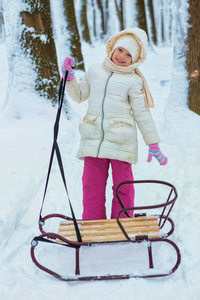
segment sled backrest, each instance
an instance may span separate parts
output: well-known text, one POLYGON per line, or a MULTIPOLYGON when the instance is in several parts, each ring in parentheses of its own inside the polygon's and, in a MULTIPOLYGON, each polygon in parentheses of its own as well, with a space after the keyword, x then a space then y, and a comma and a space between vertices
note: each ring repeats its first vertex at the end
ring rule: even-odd
MULTIPOLYGON (((156 215, 158 218, 159 222, 158 224, 160 229, 162 229, 166 223, 167 220, 171 224, 171 228, 167 233, 166 231, 166 236, 167 236, 171 235, 174 230, 174 226, 173 222, 169 217, 171 211, 173 207, 178 196, 176 189, 173 185, 169 183, 164 181, 152 180, 142 180, 138 181, 127 181, 123 182, 117 187, 116 194, 118 200, 122 208, 117 217, 117 222, 123 232, 123 227, 120 220, 120 217, 122 213, 126 213, 129 217, 129 211, 134 211, 134 216, 156 215), (122 186, 127 185, 129 185, 132 184, 136 187, 137 184, 143 184, 143 185, 150 184, 155 184, 160 187, 167 187, 167 192, 165 192, 166 201, 165 202, 161 202, 158 204, 154 203, 150 205, 141 206, 137 206, 126 208, 128 207, 125 208, 123 204, 123 199, 120 199, 119 195, 119 191, 122 186)), ((145 196, 145 188, 146 187, 142 186, 142 191, 145 196)), ((155 195, 157 192, 155 188, 155 190, 155 195)), ((146 191, 147 194, 149 192, 147 191, 146 191)))

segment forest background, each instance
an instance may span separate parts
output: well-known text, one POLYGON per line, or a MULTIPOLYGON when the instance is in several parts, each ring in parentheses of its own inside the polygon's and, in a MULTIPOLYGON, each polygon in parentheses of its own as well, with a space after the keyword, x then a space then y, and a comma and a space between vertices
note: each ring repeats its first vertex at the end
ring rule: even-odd
MULTIPOLYGON (((92 46, 98 43, 104 43, 110 36, 119 31, 129 27, 139 27, 143 29, 148 33, 149 45, 154 50, 154 46, 159 47, 172 46, 174 50, 174 64, 176 69, 184 63, 188 73, 188 104, 190 109, 200 114, 200 84, 199 75, 200 57, 198 49, 200 48, 200 28, 199 24, 200 14, 200 6, 199 1, 195 0, 86 0, 18 0, 16 5, 16 0, 8 0, 6 1, 0 0, 0 40, 7 39, 8 50, 10 77, 9 86, 14 83, 20 72, 20 66, 19 62, 23 61, 27 64, 27 68, 32 67, 35 72, 35 83, 34 88, 40 95, 50 99, 53 103, 57 101, 57 96, 60 77, 60 66, 65 56, 73 56, 76 60, 76 68, 80 70, 85 70, 84 58, 82 51, 82 44, 86 43, 92 46), (63 46, 58 50, 58 44, 63 46)), ((28 83, 24 84, 28 89, 28 83)), ((23 84, 20 82, 21 88, 23 84)))
MULTIPOLYGON (((2 300, 57 299, 98 299, 146 299, 150 300, 165 299, 199 300, 200 288, 199 223, 200 217, 199 202, 200 188, 199 181, 200 173, 199 154, 200 145, 199 132, 200 125, 199 108, 199 72, 200 0, 194 0, 116 0, 73 0, 45 0, 39 1, 17 0, 0 0, 0 171, 0 294, 2 300), (137 280, 81 283, 77 284, 66 284, 40 271, 33 263, 30 256, 31 239, 39 232, 38 220, 48 167, 52 143, 53 127, 57 106, 58 89, 61 76, 61 66, 66 56, 74 56, 76 60, 76 78, 80 80, 91 64, 102 61, 105 57, 105 43, 111 35, 126 27, 141 27, 147 31, 149 41, 148 58, 140 68, 147 81, 155 101, 155 108, 151 110, 160 136, 163 151, 168 157, 169 163, 162 168, 154 159, 149 165, 146 160, 148 149, 138 133, 139 153, 138 165, 132 167, 135 179, 156 179, 170 182, 176 186, 178 193, 178 198, 171 215, 175 223, 175 231, 172 238, 181 250, 181 264, 177 271, 169 277, 152 280, 137 280)), ((87 108, 87 101, 79 105, 67 97, 60 122, 59 141, 70 196, 77 219, 82 215, 82 194, 81 180, 83 163, 75 157, 80 138, 78 128, 87 108)), ((84 249, 81 255, 81 274, 121 274, 121 272, 137 272, 140 267, 146 268, 145 260, 146 254, 145 244, 133 249, 126 244, 108 248, 94 247, 84 249)), ((70 214, 59 170, 55 160, 52 170, 44 212, 49 213, 59 212, 66 215, 70 214)), ((47 245, 38 250, 38 259, 65 275, 74 275, 74 253, 47 245)), ((174 257, 168 248, 158 246, 154 248, 155 263, 159 270, 170 265, 174 257)), ((142 190, 142 197, 135 197, 136 204, 147 204, 149 200, 161 201, 153 187, 149 187, 148 191, 142 190)), ((107 194, 107 209, 111 207, 112 193, 112 180, 109 175, 107 194)), ((54 223, 45 225, 51 231, 57 230, 54 223)))

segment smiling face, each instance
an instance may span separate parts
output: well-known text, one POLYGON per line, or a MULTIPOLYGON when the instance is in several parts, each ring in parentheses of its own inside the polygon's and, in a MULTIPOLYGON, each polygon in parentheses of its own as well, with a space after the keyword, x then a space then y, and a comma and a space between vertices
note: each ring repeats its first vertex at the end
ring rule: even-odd
POLYGON ((112 55, 111 59, 115 65, 119 66, 123 66, 125 67, 129 66, 132 62, 132 57, 129 51, 128 52, 125 48, 121 47, 117 47, 114 51, 112 55))

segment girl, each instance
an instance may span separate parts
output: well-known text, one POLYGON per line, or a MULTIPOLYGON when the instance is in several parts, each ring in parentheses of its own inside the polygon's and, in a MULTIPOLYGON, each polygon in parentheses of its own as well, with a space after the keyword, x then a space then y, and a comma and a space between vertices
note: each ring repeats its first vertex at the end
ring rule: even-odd
MULTIPOLYGON (((162 166, 167 163, 167 159, 161 152, 158 144, 159 139, 155 125, 150 112, 149 108, 153 106, 153 100, 144 77, 138 69, 138 66, 146 60, 147 50, 147 36, 145 32, 138 28, 130 28, 122 31, 110 38, 106 44, 107 56, 102 64, 92 65, 84 76, 83 80, 78 83, 75 77, 73 68, 74 62, 73 58, 66 57, 62 66, 63 78, 67 69, 68 73, 66 88, 67 94, 75 101, 79 103, 88 100, 88 109, 83 121, 79 127, 81 138, 80 145, 77 154, 78 158, 84 160, 84 167, 82 180, 83 188, 83 219, 106 219, 105 196, 109 165, 111 165, 112 170, 113 188, 113 198, 112 203, 111 218, 115 218, 121 208, 116 198, 116 188, 121 181, 129 180, 133 180, 132 165, 137 163, 138 151, 137 133, 136 124, 137 124, 145 142, 149 147, 148 163, 154 155, 162 166)), ((134 207, 134 189, 133 185, 127 185, 119 189, 119 195, 122 200, 125 207, 134 207)), ((133 216, 133 209, 129 214, 133 216)), ((120 217, 127 217, 123 213, 120 217)))

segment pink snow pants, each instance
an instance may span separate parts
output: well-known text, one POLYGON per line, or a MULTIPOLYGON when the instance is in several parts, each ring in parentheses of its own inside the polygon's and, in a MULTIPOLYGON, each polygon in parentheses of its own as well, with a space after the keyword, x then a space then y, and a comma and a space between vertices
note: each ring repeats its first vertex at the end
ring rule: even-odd
MULTIPOLYGON (((95 219, 106 219, 106 208, 105 204, 106 200, 106 187, 108 176, 109 165, 111 164, 112 171, 113 187, 113 194, 111 214, 111 218, 116 218, 117 214, 122 209, 117 199, 115 194, 117 186, 123 181, 129 181, 133 180, 133 176, 132 171, 131 164, 126 162, 112 159, 97 158, 89 157, 85 157, 84 162, 84 167, 82 179, 83 189, 83 213, 82 217, 84 220, 95 219)), ((121 187, 118 191, 119 196, 125 207, 134 207, 134 187, 132 184, 128 184, 121 187)), ((127 217, 124 212, 120 217, 121 218, 127 217)), ((129 215, 133 216, 133 211, 128 211, 129 215)))

